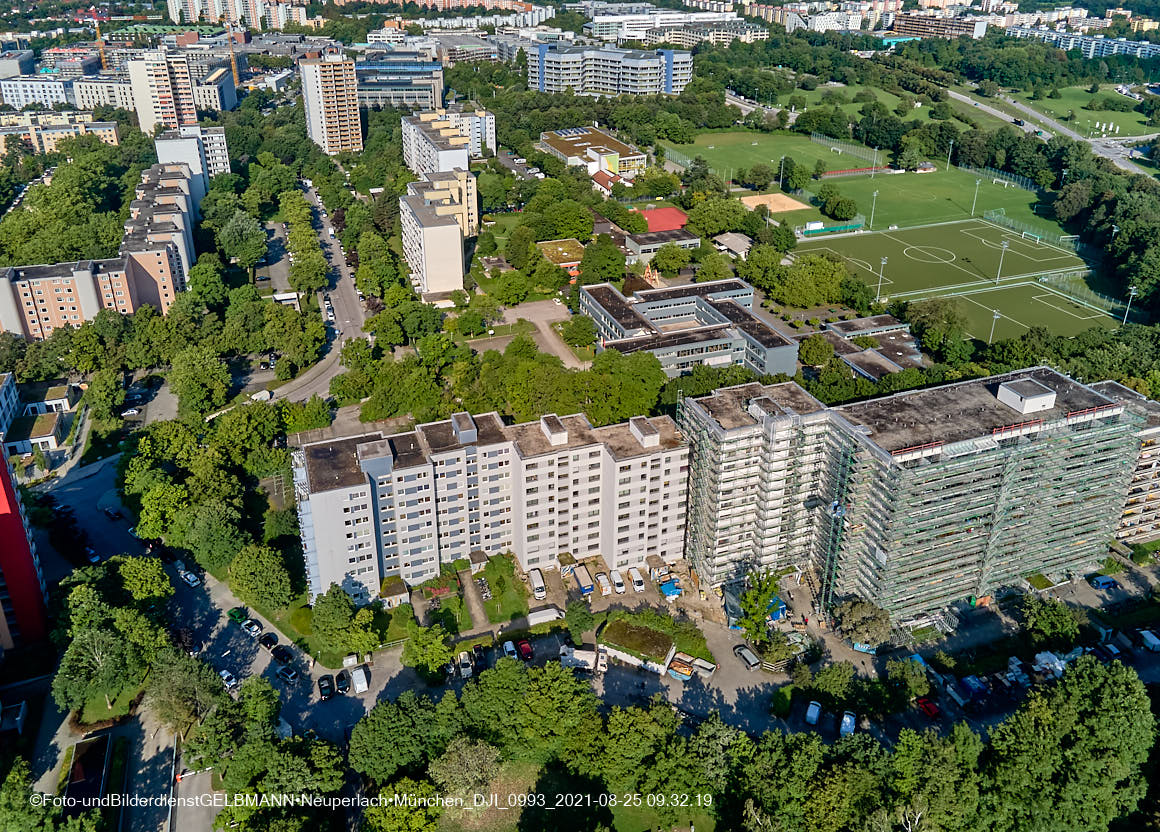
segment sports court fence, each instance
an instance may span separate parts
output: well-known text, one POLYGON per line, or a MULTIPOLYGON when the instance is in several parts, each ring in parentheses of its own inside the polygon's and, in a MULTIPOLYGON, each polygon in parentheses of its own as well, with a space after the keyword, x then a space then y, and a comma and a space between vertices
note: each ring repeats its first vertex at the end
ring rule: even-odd
POLYGON ((805 225, 795 227, 794 231, 797 236, 805 238, 816 237, 829 234, 845 233, 858 230, 864 227, 866 219, 864 215, 859 214, 850 220, 841 222, 837 225, 809 228, 805 225))
POLYGON ((810 136, 811 141, 829 148, 836 153, 848 155, 868 161, 877 166, 879 153, 862 145, 845 140, 836 139, 814 131, 810 136))
POLYGON ((665 147, 665 159, 687 168, 691 166, 693 161, 690 157, 683 153, 671 148, 665 147))
MULTIPOLYGON (((1049 273, 1038 277, 1037 281, 1058 293, 1066 296, 1082 304, 1102 311, 1117 318, 1122 319, 1128 307, 1127 299, 1109 296, 1091 289, 1085 281, 1093 274, 1089 269, 1076 269, 1074 270, 1049 273)), ((1144 320, 1144 315, 1137 316, 1139 306, 1133 308, 1129 316, 1133 320, 1144 320)))
POLYGON ((954 165, 960 170, 967 172, 985 179, 989 178, 994 183, 1002 182, 1036 194, 1041 194, 1044 190, 1033 180, 1027 177, 997 170, 990 167, 976 167, 965 165, 954 165))
POLYGON ((825 179, 852 176, 858 176, 880 172, 890 171, 890 168, 881 166, 866 167, 827 171, 820 176, 820 179, 825 179))
POLYGON ((1033 238, 1038 242, 1045 243, 1080 255, 1084 247, 1075 235, 1064 235, 1052 230, 1008 217, 1003 208, 986 210, 983 215, 983 220, 1019 233, 1026 237, 1033 238))

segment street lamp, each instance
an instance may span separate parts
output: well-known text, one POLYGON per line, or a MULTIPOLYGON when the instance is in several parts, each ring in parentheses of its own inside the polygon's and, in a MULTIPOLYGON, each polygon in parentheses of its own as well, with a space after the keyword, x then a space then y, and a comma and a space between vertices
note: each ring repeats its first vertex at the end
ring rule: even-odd
POLYGON ((1001 253, 996 279, 996 284, 998 285, 1000 281, 1004 257, 1005 253, 1009 246, 1009 241, 1003 240, 1001 247, 1001 253))
POLYGON ((976 187, 972 204, 972 213, 971 211, 972 218, 975 214, 977 202, 978 191, 982 181, 981 179, 976 179, 976 187))
POLYGON ((874 160, 871 175, 872 180, 875 175, 878 164, 878 152, 879 148, 876 146, 874 149, 874 160))
POLYGON ((882 256, 880 263, 880 271, 877 292, 875 303, 879 303, 881 300, 881 290, 883 279, 885 265, 888 263, 888 257, 882 256))
POLYGON ((951 138, 949 145, 947 159, 947 169, 949 172, 951 165, 951 158, 954 142, 951 138))
POLYGON ((779 189, 784 190, 783 186, 783 182, 784 164, 785 155, 782 155, 779 164, 779 189))
POLYGON ((877 190, 872 193, 872 210, 870 218, 869 226, 869 230, 872 230, 874 222, 875 213, 876 209, 876 200, 878 196, 879 192, 877 190))
POLYGON ((990 334, 988 340, 988 345, 992 344, 994 332, 997 321, 1001 318, 1001 314, 999 310, 993 310, 993 320, 990 334))
POLYGON ((1137 295, 1137 287, 1133 285, 1129 287, 1129 294, 1128 303, 1123 317, 1122 324, 1126 325, 1127 318, 1129 313, 1132 301, 1137 295))

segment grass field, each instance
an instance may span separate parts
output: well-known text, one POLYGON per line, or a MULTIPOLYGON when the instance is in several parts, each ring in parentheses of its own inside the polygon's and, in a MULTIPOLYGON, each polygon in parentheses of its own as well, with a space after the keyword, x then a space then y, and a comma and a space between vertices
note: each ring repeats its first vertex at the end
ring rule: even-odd
POLYGON ((1084 109, 1085 105, 1097 98, 1123 99, 1124 97, 1115 91, 1114 85, 1103 85, 1099 94, 1094 95, 1088 92, 1088 87, 1066 87, 1059 90, 1061 98, 1045 98, 1038 100, 1031 100, 1026 93, 1013 96, 1023 103, 1044 114, 1062 122, 1071 111, 1075 114, 1075 120, 1063 122, 1083 135, 1094 134, 1096 123, 1110 123, 1119 127, 1119 132, 1108 135, 1131 136, 1157 132, 1157 128, 1148 126, 1144 115, 1136 111, 1122 112, 1084 109))
MULTIPOLYGON (((795 90, 791 93, 780 96, 777 103, 785 106, 792 96, 805 96, 808 108, 833 100, 832 93, 842 93, 851 103, 838 105, 843 111, 852 116, 858 117, 864 104, 859 102, 853 102, 854 96, 867 89, 874 94, 878 101, 894 112, 900 101, 899 97, 882 89, 860 85, 840 86, 836 87, 823 85, 812 91, 795 90)), ((964 102, 951 99, 947 102, 955 112, 962 114, 977 122, 982 129, 994 129, 1008 122, 983 112, 964 102)), ((930 121, 930 106, 914 107, 902 118, 906 121, 917 120, 921 122, 930 121)))
POLYGON ((994 323, 994 339, 1016 337, 1034 326, 1044 326, 1059 335, 1073 335, 1095 326, 1115 326, 1116 320, 1105 313, 1075 301, 1049 285, 1035 281, 1041 273, 1084 268, 1086 263, 1073 253, 1035 241, 981 220, 966 221, 911 229, 809 240, 799 243, 796 252, 831 252, 843 258, 855 274, 877 291, 881 272, 881 294, 884 299, 920 299, 934 296, 953 295, 961 297, 971 336, 987 341, 994 323))
MULTIPOLYGON (((923 174, 913 173, 847 177, 824 180, 837 186, 842 194, 853 198, 864 215, 870 217, 874 191, 879 193, 873 213, 875 229, 970 218, 973 202, 977 216, 990 209, 1003 208, 1008 216, 1018 220, 1043 222, 1032 207, 1040 200, 1036 194, 1013 187, 1005 187, 985 179, 979 186, 977 204, 974 199, 977 177, 957 169, 943 170, 938 160, 931 160, 940 165, 939 172, 923 174)), ((690 145, 667 145, 689 157, 702 156, 718 174, 729 177, 730 171, 764 162, 777 170, 782 154, 810 167, 821 159, 832 170, 869 166, 869 162, 844 154, 840 155, 802 135, 789 133, 763 134, 745 130, 704 132, 690 145)), ((822 219, 819 211, 815 208, 783 215, 795 226, 811 220, 822 219)), ((820 183, 814 179, 809 187, 816 190, 820 183)), ((880 165, 886 162, 889 154, 881 154, 880 165)))

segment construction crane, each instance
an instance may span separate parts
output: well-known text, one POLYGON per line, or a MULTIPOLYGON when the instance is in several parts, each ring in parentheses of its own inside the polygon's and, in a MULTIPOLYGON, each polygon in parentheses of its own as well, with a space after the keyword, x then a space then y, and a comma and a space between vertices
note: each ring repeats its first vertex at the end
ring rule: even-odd
POLYGON ((108 70, 108 65, 105 47, 105 43, 102 37, 99 20, 95 20, 96 32, 96 41, 99 51, 102 72, 108 70))
POLYGON ((234 49, 233 26, 233 22, 228 22, 228 35, 230 58, 230 62, 233 80, 236 88, 240 87, 240 79, 236 57, 234 49))

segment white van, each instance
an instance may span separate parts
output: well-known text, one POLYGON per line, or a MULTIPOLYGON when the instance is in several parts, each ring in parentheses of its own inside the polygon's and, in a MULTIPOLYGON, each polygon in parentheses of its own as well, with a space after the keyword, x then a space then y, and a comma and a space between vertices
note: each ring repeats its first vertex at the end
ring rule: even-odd
POLYGON ((541 570, 537 568, 532 568, 528 574, 533 596, 537 600, 544 600, 546 597, 546 589, 541 570))
POLYGON ((636 567, 629 568, 629 575, 634 591, 638 593, 641 593, 645 591, 645 583, 640 572, 636 567))
POLYGON ((357 694, 366 693, 369 689, 369 681, 366 666, 362 665, 355 668, 351 673, 354 692, 357 694))

